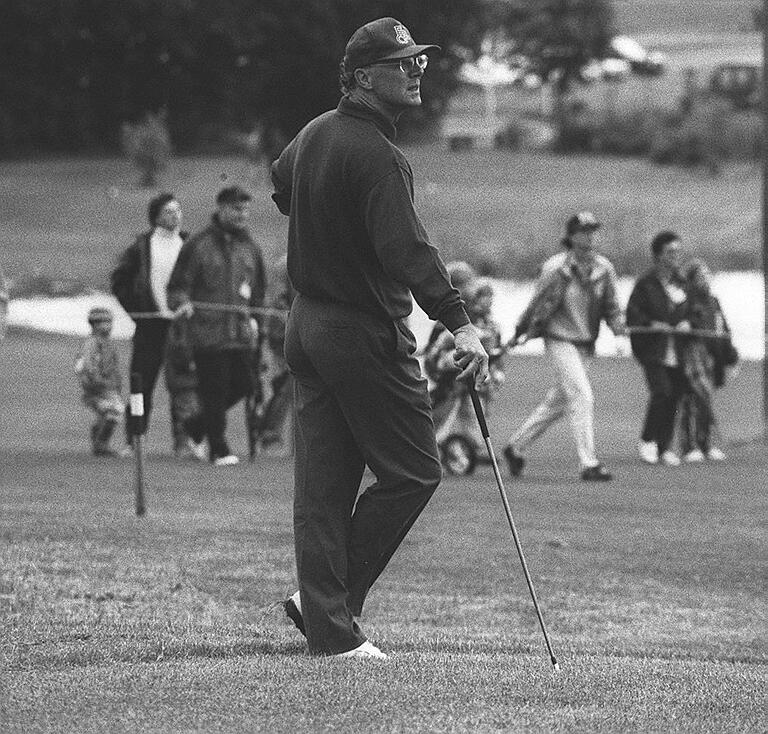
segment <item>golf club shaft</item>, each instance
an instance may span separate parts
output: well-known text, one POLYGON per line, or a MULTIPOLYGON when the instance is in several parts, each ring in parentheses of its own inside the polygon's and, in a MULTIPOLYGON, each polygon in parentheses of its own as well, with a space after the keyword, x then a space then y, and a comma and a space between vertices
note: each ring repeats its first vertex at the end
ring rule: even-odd
POLYGON ((492 466, 506 515, 528 587, 544 638, 551 662, 555 670, 559 670, 559 665, 553 651, 544 620, 538 602, 531 577, 513 518, 510 506, 492 444, 482 404, 473 383, 469 384, 470 395, 492 466))

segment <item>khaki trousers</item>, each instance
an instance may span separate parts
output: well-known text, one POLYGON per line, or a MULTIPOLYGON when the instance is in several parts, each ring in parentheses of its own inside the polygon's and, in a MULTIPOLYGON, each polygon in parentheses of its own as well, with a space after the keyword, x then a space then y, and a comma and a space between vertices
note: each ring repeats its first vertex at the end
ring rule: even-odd
POLYGON ((545 338, 545 351, 552 363, 556 374, 556 384, 550 388, 544 399, 511 437, 509 442, 519 454, 553 424, 564 417, 568 418, 575 442, 581 470, 598 464, 594 442, 594 400, 587 369, 592 357, 588 349, 568 342, 545 338))

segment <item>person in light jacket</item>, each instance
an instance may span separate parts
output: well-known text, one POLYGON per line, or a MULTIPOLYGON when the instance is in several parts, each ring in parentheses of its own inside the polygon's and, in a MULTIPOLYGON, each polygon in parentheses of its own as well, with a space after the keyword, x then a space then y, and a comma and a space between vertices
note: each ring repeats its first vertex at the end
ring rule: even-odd
POLYGON ((563 243, 565 250, 544 262, 534 296, 521 317, 516 329, 515 340, 543 337, 546 352, 556 372, 556 381, 543 400, 511 437, 503 452, 512 476, 520 476, 525 463, 523 451, 559 419, 568 417, 576 445, 580 468, 580 478, 585 481, 609 481, 613 476, 597 458, 594 439, 594 398, 588 375, 588 361, 593 355, 601 321, 605 320, 616 336, 625 334, 623 314, 617 296, 615 269, 608 259, 593 249, 593 236, 601 225, 591 212, 581 211, 568 219, 563 243))

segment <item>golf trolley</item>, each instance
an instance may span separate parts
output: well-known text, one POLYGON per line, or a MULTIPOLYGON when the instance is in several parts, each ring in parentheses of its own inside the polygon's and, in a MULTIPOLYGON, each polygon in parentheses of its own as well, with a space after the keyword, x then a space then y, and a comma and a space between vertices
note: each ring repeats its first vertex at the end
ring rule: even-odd
POLYGON ((442 465, 449 474, 457 476, 465 476, 473 473, 479 462, 489 463, 487 459, 481 452, 481 448, 477 443, 475 438, 467 433, 455 432, 446 436, 438 445, 442 465))
MULTIPOLYGON (((436 419, 436 436, 442 464, 447 473, 457 476, 464 476, 472 474, 479 463, 490 464, 490 459, 484 451, 484 441, 474 415, 470 391, 463 389, 442 394, 439 385, 433 392, 433 402, 436 419)), ((491 365, 497 362, 507 349, 502 348, 491 352, 489 361, 491 365)), ((479 401, 484 399, 478 395, 479 401)))

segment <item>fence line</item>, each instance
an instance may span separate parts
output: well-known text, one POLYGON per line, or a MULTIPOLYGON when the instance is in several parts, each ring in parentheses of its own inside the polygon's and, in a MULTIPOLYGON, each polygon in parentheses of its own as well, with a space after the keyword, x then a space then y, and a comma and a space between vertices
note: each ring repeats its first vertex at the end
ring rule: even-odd
MULTIPOLYGON (((288 310, 269 307, 259 307, 239 306, 231 304, 224 304, 200 302, 192 301, 192 306, 197 309, 236 313, 244 315, 276 315, 286 320, 288 314, 288 310)), ((147 312, 127 312, 130 317, 135 320, 166 318, 173 321, 174 316, 168 317, 164 316, 156 311, 151 311, 147 312)))
POLYGON ((691 329, 687 330, 665 329, 649 326, 633 326, 626 329, 631 334, 633 333, 642 334, 646 333, 651 334, 664 334, 676 337, 681 336, 697 337, 715 339, 731 339, 731 334, 727 332, 723 332, 705 329, 691 329))

